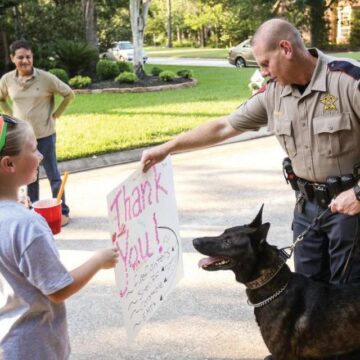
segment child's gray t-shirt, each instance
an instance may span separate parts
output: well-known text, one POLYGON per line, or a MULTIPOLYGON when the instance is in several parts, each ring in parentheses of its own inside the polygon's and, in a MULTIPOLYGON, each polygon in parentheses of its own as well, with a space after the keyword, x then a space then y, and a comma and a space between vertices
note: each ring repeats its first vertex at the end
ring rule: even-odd
POLYGON ((55 246, 52 234, 45 220, 38 214, 13 201, 0 201, 0 359, 9 360, 31 359, 42 360, 61 360, 69 358, 70 348, 67 328, 65 303, 54 304, 45 296, 55 292, 67 286, 73 282, 72 277, 60 261, 58 252, 55 246))

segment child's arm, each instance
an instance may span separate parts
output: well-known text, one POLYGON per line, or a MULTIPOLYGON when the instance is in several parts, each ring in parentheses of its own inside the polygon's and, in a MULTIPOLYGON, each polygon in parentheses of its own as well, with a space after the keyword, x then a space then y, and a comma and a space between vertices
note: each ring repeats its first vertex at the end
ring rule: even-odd
POLYGON ((88 260, 83 264, 77 268, 71 271, 70 273, 74 280, 71 284, 60 290, 47 296, 52 302, 57 303, 62 302, 77 292, 90 281, 91 278, 101 269, 109 269, 114 267, 118 261, 118 254, 117 250, 113 249, 106 249, 98 251, 88 260))

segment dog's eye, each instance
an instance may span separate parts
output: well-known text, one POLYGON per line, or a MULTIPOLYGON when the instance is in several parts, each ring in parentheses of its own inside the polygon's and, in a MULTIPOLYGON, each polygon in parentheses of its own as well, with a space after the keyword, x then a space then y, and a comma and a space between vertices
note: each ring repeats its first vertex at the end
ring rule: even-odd
POLYGON ((231 246, 231 242, 230 239, 226 238, 223 240, 223 242, 224 246, 228 247, 231 246))

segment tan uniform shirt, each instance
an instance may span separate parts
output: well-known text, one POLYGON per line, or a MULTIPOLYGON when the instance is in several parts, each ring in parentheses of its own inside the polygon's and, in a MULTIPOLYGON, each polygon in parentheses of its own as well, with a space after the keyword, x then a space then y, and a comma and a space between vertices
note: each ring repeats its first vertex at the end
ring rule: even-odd
POLYGON ((360 82, 342 71, 330 71, 332 66, 329 62, 343 60, 360 67, 360 63, 349 59, 342 59, 329 57, 315 49, 310 49, 311 54, 319 58, 310 83, 302 95, 294 85, 282 86, 275 82, 271 82, 267 84, 265 91, 253 96, 230 115, 230 122, 234 128, 241 131, 256 130, 263 126, 267 125, 269 130, 274 132, 281 145, 291 159, 295 173, 300 177, 310 181, 319 182, 324 182, 328 176, 338 176, 352 173, 354 164, 360 162, 360 82))
POLYGON ((24 82, 20 81, 15 70, 4 75, 0 80, 0 104, 6 113, 11 110, 6 102, 9 97, 12 101, 12 115, 17 118, 30 122, 34 130, 37 139, 43 138, 51 135, 55 133, 55 121, 53 117, 54 111, 55 95, 59 95, 64 98, 56 111, 55 117, 59 117, 70 101, 74 98, 74 94, 69 86, 50 73, 39 69, 34 68, 33 74, 31 78, 24 82))

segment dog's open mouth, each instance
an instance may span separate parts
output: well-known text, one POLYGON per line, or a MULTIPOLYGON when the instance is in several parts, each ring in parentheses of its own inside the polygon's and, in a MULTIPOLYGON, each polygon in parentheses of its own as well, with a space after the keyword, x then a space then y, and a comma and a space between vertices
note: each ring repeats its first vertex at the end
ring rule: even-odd
POLYGON ((199 261, 198 266, 205 270, 211 271, 214 270, 228 269, 232 267, 233 263, 232 259, 228 257, 206 257, 208 258, 204 258, 199 261))

